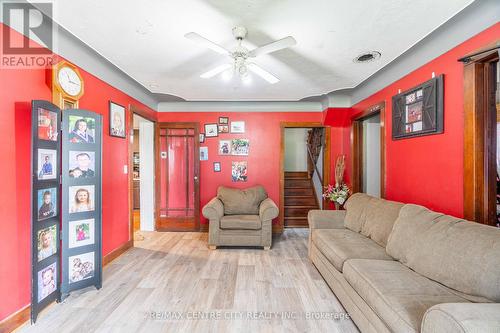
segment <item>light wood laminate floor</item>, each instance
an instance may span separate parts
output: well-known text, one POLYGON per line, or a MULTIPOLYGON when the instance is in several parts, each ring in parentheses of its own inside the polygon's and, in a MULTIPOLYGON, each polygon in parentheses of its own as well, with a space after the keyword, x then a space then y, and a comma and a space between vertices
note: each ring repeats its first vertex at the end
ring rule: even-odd
POLYGON ((227 248, 207 250, 207 233, 141 232, 145 240, 135 241, 135 246, 104 268, 104 280, 102 289, 88 288, 74 292, 61 304, 54 304, 41 313, 36 324, 22 326, 20 332, 211 332, 359 332, 350 319, 332 319, 335 315, 344 313, 342 306, 307 257, 307 229, 287 229, 283 234, 273 239, 273 248, 269 251, 244 248, 227 248))

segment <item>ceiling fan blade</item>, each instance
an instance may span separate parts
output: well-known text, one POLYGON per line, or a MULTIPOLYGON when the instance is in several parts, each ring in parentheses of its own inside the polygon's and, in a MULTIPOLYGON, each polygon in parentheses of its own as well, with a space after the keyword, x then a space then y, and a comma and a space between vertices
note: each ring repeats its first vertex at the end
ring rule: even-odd
POLYGON ((296 40, 293 37, 289 36, 282 39, 278 40, 257 48, 249 52, 249 56, 252 57, 256 57, 263 54, 267 54, 273 52, 286 48, 290 47, 296 44, 296 40))
POLYGON ((265 80, 269 83, 272 84, 276 83, 280 81, 277 77, 270 73, 266 70, 259 66, 253 63, 251 63, 247 65, 248 69, 259 76, 265 80))
POLYGON ((231 52, 223 47, 213 42, 198 34, 194 32, 190 32, 190 33, 185 34, 185 37, 216 52, 223 55, 230 55, 231 52))
POLYGON ((225 64, 218 66, 213 69, 206 72, 200 75, 201 78, 206 78, 204 79, 211 78, 224 71, 232 67, 232 65, 228 64, 225 64))

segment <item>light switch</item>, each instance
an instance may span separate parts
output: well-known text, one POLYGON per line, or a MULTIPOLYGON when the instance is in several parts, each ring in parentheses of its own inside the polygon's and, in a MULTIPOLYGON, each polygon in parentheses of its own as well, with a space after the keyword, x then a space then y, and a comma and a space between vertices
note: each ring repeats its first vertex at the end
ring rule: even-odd
POLYGON ((123 168, 123 172, 124 174, 128 174, 128 165, 124 165, 123 168))

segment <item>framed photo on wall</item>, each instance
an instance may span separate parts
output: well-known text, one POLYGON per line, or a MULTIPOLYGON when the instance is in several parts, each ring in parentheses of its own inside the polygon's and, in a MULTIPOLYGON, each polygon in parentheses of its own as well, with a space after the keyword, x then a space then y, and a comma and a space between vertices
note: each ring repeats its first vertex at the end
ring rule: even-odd
POLYGON ((218 128, 218 132, 221 133, 229 133, 229 125, 219 125, 218 128))
POLYGON ((222 125, 228 125, 229 121, 229 118, 227 117, 219 117, 219 124, 222 125))
POLYGON ((219 162, 214 162, 213 164, 213 168, 214 172, 221 172, 221 163, 219 162))
POLYGON ((232 123, 231 121, 230 132, 233 133, 245 133, 245 122, 243 121, 233 121, 232 123))
POLYGON ((205 134, 203 133, 199 133, 199 143, 204 143, 205 141, 205 134))
POLYGON ((126 138, 125 131, 125 107, 119 104, 109 101, 109 135, 115 137, 126 138))
POLYGON ((413 88, 392 97, 392 137, 394 140, 412 137, 443 133, 444 129, 443 100, 443 84, 444 76, 440 75, 413 88))
POLYGON ((216 124, 205 124, 205 136, 206 138, 213 137, 217 137, 218 135, 218 125, 216 124))
POLYGON ((231 153, 231 140, 219 140, 219 144, 218 153, 220 155, 230 155, 231 153))

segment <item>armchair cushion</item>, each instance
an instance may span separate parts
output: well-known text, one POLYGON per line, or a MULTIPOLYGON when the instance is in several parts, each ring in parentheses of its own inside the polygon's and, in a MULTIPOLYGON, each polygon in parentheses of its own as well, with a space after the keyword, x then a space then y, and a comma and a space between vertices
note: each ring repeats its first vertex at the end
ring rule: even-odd
POLYGON ((226 215, 221 218, 220 223, 220 229, 246 230, 257 230, 261 229, 261 221, 258 215, 226 215))
POLYGON ((203 207, 202 212, 203 216, 209 219, 210 220, 219 220, 224 214, 224 207, 222 203, 219 199, 215 198, 211 200, 203 207))
POLYGON ((217 198, 224 204, 224 215, 258 215, 261 202, 267 198, 267 194, 265 190, 262 186, 257 186, 242 190, 242 189, 229 188, 220 186, 217 192, 217 198))

